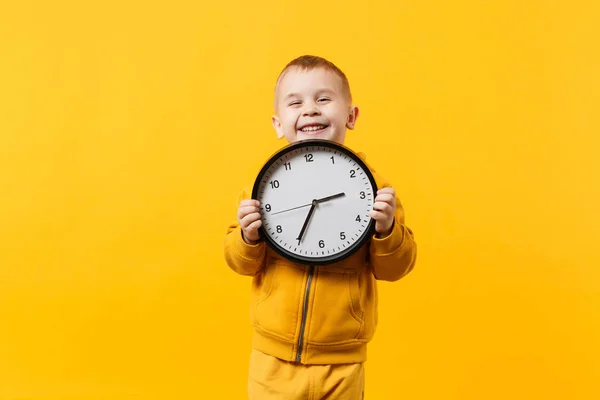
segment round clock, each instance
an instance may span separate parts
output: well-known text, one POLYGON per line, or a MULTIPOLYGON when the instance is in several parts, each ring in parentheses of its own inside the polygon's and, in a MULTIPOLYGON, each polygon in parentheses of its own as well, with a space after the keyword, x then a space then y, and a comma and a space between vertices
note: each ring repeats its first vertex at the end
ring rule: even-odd
POLYGON ((350 149, 334 142, 323 140, 304 140, 290 144, 273 155, 265 164, 257 176, 251 197, 259 201, 262 225, 259 231, 262 238, 280 255, 294 262, 313 265, 324 265, 340 261, 358 250, 372 235, 375 223, 370 216, 377 189, 374 177, 364 162, 350 149))

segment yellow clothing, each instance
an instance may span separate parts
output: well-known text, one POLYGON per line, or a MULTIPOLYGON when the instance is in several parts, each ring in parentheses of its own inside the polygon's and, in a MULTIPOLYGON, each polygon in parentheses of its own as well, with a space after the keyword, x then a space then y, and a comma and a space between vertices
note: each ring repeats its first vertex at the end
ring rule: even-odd
MULTIPOLYGON (((297 264, 281 257, 262 241, 252 246, 244 241, 237 221, 230 225, 224 240, 224 254, 227 264, 238 274, 253 276, 251 294, 251 319, 254 327, 253 348, 262 353, 287 361, 305 364, 338 364, 361 363, 366 360, 366 345, 373 337, 377 324, 377 280, 396 281, 411 271, 415 263, 417 250, 412 231, 404 223, 402 205, 397 197, 397 209, 392 233, 384 238, 376 238, 374 234, 358 251, 342 261, 322 267, 297 264)), ((392 186, 369 166, 379 189, 392 186)), ((239 194, 238 201, 251 198, 251 189, 245 189, 239 194)))
POLYGON ((319 365, 303 365, 281 360, 257 351, 253 350, 250 359, 250 368, 248 382, 248 390, 249 400, 293 400, 297 399, 310 400, 327 399, 360 400, 364 398, 364 380, 365 373, 363 363, 349 364, 319 365))

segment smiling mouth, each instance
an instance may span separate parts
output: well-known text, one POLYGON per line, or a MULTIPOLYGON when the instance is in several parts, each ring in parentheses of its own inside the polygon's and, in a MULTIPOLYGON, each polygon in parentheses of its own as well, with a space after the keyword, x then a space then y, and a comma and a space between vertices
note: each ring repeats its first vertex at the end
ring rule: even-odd
POLYGON ((301 132, 311 134, 316 134, 321 132, 327 128, 329 126, 325 125, 309 125, 311 126, 306 126, 298 130, 301 132))

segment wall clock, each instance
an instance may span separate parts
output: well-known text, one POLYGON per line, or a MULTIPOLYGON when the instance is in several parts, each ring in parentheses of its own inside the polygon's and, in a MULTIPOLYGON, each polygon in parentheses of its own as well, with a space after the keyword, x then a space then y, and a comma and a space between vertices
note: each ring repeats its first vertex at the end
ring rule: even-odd
POLYGON ((300 264, 325 265, 340 261, 358 250, 373 234, 375 222, 369 215, 377 190, 375 179, 365 163, 349 147, 327 140, 305 140, 290 144, 270 157, 257 176, 251 197, 259 201, 262 225, 258 232, 268 245, 283 257, 300 264))

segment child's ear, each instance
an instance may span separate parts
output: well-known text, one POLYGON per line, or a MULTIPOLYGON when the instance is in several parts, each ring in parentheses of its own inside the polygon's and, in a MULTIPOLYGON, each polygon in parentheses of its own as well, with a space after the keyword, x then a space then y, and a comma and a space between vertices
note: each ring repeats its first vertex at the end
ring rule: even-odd
POLYGON ((348 118, 346 123, 346 127, 351 130, 355 128, 356 121, 359 115, 359 110, 357 106, 352 106, 349 111, 348 118))
POLYGON ((280 139, 284 137, 282 126, 277 116, 273 115, 272 118, 272 124, 277 134, 278 139, 280 139))

